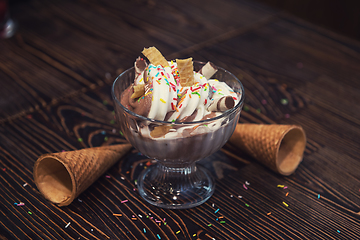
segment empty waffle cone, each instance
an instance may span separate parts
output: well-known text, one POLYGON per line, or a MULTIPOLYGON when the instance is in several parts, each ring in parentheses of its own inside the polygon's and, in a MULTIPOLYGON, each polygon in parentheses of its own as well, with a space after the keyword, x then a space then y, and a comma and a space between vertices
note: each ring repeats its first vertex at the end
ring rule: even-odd
POLYGON ((295 125, 281 125, 273 124, 269 125, 263 124, 238 124, 233 134, 229 140, 230 143, 238 147, 257 160, 274 171, 283 175, 287 176, 291 174, 295 171, 302 160, 306 144, 306 137, 302 127, 295 125))
POLYGON ((45 197, 47 199, 59 206, 67 206, 78 196, 93 183, 131 149, 131 144, 120 144, 122 145, 117 145, 84 149, 72 151, 45 154, 39 157, 34 166, 34 170, 33 174, 35 183, 40 191, 45 197))

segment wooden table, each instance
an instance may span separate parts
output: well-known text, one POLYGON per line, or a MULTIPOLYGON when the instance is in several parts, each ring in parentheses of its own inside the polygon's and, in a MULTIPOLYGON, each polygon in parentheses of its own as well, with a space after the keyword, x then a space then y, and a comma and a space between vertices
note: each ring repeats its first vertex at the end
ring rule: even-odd
POLYGON ((12 14, 19 24, 19 29, 13 38, 0 41, 0 221, 0 239, 357 239, 360 235, 360 146, 360 43, 343 37, 277 11, 247 0, 158 1, 154 0, 123 1, 97 0, 30 0, 15 2, 12 6, 12 14), (110 89, 112 82, 119 73, 131 66, 144 47, 155 46, 169 59, 191 57, 203 61, 209 60, 233 72, 245 84, 246 102, 239 122, 299 124, 306 130, 307 144, 303 161, 295 173, 288 177, 277 175, 248 156, 227 146, 199 163, 212 171, 216 180, 216 192, 205 204, 189 210, 167 210, 148 205, 140 198, 135 186, 135 172, 144 168, 144 158, 134 149, 67 207, 58 207, 45 199, 35 186, 32 174, 34 162, 41 154, 104 145, 121 144, 127 141, 116 131, 110 89), (115 217, 112 213, 122 213, 123 217, 115 217), (121 199, 130 200, 122 204, 121 199), (16 206, 21 201, 24 206, 16 206))

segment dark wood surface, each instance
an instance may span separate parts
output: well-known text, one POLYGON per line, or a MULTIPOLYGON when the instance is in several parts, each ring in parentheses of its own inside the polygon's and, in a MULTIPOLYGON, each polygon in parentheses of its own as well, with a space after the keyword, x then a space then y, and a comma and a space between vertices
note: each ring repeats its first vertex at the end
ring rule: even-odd
POLYGON ((16 2, 10 11, 20 26, 13 39, 0 40, 0 238, 5 239, 326 239, 358 239, 360 235, 360 146, 360 43, 320 28, 254 2, 242 0, 158 1, 154 0, 142 1, 81 0, 69 1, 30 0, 16 2), (229 145, 199 163, 211 170, 216 180, 216 192, 205 204, 189 210, 167 210, 148 205, 140 198, 135 185, 136 176, 149 160, 134 149, 67 207, 60 208, 46 200, 35 186, 32 175, 34 163, 40 154, 127 142, 116 130, 110 87, 117 74, 131 66, 144 47, 154 46, 160 49, 168 59, 192 57, 204 61, 209 60, 233 72, 245 84, 246 102, 239 122, 300 124, 305 130, 308 140, 303 161, 295 173, 288 177, 279 176, 229 145), (167 219, 160 224, 145 216, 150 216, 156 219, 167 219), (112 213, 122 213, 123 217, 115 217, 112 213), (250 183, 245 190, 243 186, 246 181, 250 183), (24 206, 13 205, 23 201, 24 206), (124 199, 129 199, 127 203, 119 203, 124 199), (276 186, 285 185, 285 189, 276 186), (134 214, 138 220, 132 220, 134 214))

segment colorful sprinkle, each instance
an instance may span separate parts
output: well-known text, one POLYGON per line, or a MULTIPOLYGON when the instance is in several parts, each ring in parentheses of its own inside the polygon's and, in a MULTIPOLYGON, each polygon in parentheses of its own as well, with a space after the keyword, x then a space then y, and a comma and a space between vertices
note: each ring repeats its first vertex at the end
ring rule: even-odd
POLYGON ((193 238, 194 237, 198 234, 194 233, 196 234, 193 234, 193 238))
POLYGON ((248 189, 244 183, 243 186, 246 190, 248 189))
POLYGON ((166 103, 166 101, 164 99, 160 98, 160 101, 164 103, 166 103))
POLYGON ((158 239, 161 239, 160 235, 158 233, 157 235, 158 239))
POLYGON ((271 215, 271 212, 269 212, 268 214, 267 212, 267 216, 271 215))
POLYGON ((318 199, 320 199, 320 194, 318 194, 318 199))
POLYGON ((108 175, 104 176, 109 179, 112 178, 108 175))
POLYGON ((218 208, 214 213, 216 214, 220 209, 218 208))
POLYGON ((24 203, 20 202, 22 203, 16 204, 16 206, 24 206, 26 204, 24 203))
POLYGON ((278 188, 284 188, 284 185, 277 185, 278 188))
POLYGON ((175 233, 178 234, 182 231, 179 230, 175 233))
POLYGON ((118 214, 114 213, 113 216, 120 217, 122 216, 122 214, 118 214))
POLYGON ((65 226, 65 228, 69 228, 67 227, 72 223, 70 222, 66 224, 68 225, 65 226))
POLYGON ((289 192, 287 192, 285 196, 287 197, 289 194, 289 192))
POLYGON ((250 207, 249 206, 246 202, 245 205, 246 207, 250 207))
POLYGON ((286 204, 288 203, 282 202, 284 206, 285 205, 287 207, 290 205, 286 204))
POLYGON ((280 101, 282 105, 287 105, 288 103, 288 99, 281 99, 280 101))
POLYGON ((32 212, 28 211, 28 214, 32 215, 32 212))
POLYGON ((25 183, 24 182, 23 187, 25 187, 29 184, 27 183, 25 183))
POLYGON ((285 186, 284 187, 283 189, 287 189, 289 187, 285 186))
POLYGON ((338 233, 340 233, 340 230, 337 230, 338 233))
POLYGON ((119 133, 122 137, 123 135, 122 131, 119 131, 119 133))
POLYGON ((82 138, 78 138, 78 141, 81 142, 84 140, 82 138))
POLYGON ((144 233, 146 233, 146 229, 144 227, 143 229, 144 233))
POLYGON ((125 203, 129 201, 128 200, 125 200, 121 201, 121 203, 125 203))
POLYGON ((210 227, 213 225, 211 224, 206 225, 209 227, 210 227))
POLYGON ((224 221, 220 221, 221 224, 224 224, 226 222, 224 221))

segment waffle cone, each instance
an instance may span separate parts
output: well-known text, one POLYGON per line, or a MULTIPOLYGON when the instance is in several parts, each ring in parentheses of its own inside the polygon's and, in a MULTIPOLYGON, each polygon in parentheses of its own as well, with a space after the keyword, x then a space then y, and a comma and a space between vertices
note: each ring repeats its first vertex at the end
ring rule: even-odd
POLYGON ((40 191, 45 197, 47 199, 59 206, 67 206, 78 196, 93 183, 131 149, 131 144, 123 144, 119 145, 91 148, 79 150, 55 153, 52 153, 41 155, 35 163, 33 175, 35 183, 40 191))
POLYGON ((269 125, 263 124, 238 124, 233 134, 229 140, 229 143, 236 146, 272 170, 283 175, 288 176, 294 172, 302 160, 306 144, 306 137, 302 127, 294 125, 279 125, 273 124, 269 125))

